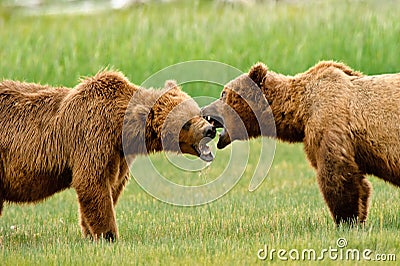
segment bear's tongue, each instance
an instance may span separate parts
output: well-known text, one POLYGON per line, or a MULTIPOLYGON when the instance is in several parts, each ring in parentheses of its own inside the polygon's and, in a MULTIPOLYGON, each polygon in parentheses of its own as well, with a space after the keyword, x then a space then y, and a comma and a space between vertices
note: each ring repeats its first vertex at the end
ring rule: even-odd
POLYGON ((214 155, 212 153, 210 147, 206 144, 212 140, 209 138, 203 138, 200 142, 198 147, 199 149, 199 153, 200 153, 199 157, 203 160, 207 162, 210 162, 214 159, 214 155))

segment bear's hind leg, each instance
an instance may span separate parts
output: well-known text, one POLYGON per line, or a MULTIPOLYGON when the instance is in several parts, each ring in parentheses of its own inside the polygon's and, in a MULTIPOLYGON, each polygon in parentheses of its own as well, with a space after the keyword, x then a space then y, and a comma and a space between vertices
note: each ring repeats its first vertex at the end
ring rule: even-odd
POLYGON ((360 182, 359 191, 360 195, 359 206, 359 222, 363 223, 366 219, 368 214, 369 202, 370 195, 372 190, 371 187, 372 187, 369 181, 364 177, 360 182))

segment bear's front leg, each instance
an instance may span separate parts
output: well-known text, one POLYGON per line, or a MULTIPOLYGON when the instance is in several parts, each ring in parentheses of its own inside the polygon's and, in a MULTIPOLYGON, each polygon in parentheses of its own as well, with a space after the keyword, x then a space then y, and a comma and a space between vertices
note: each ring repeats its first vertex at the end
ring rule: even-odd
POLYGON ((92 184, 89 186, 79 186, 75 187, 77 193, 80 206, 79 206, 82 231, 84 235, 88 230, 95 241, 102 237, 109 241, 115 241, 118 237, 118 233, 115 216, 110 185, 92 184))
POLYGON ((115 207, 122 192, 125 187, 125 186, 129 180, 129 175, 130 175, 128 166, 125 160, 126 159, 122 157, 120 160, 120 165, 118 175, 112 186, 112 195, 114 207, 115 207))
POLYGON ((88 225, 86 221, 84 216, 82 214, 81 205, 79 205, 79 221, 81 228, 82 235, 86 238, 87 237, 91 237, 91 233, 88 225))
POLYGON ((354 224, 358 222, 365 222, 368 212, 368 205, 371 187, 369 182, 366 179, 363 173, 361 173, 355 161, 350 145, 345 147, 338 145, 346 142, 344 141, 340 142, 328 143, 329 145, 321 146, 317 161, 318 181, 319 186, 333 218, 337 224, 344 223, 354 224))
POLYGON ((125 174, 120 176, 115 186, 113 186, 112 191, 112 195, 114 207, 117 203, 119 198, 129 179, 129 173, 125 173, 125 174))

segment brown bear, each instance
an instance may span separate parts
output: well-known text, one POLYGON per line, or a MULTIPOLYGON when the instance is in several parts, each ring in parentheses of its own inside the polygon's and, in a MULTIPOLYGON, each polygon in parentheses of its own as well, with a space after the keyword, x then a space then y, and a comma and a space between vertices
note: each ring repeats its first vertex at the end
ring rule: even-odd
POLYGON ((56 88, 29 83, 6 80, 0 83, 0 212, 4 202, 24 203, 40 201, 60 191, 70 187, 75 188, 79 202, 80 222, 83 234, 96 240, 102 237, 113 242, 118 236, 114 207, 129 177, 128 164, 125 158, 165 150, 193 154, 207 161, 213 160, 213 156, 206 143, 215 136, 215 129, 206 120, 201 117, 198 105, 172 81, 166 82, 166 86, 163 90, 144 89, 129 82, 120 72, 104 70, 92 77, 84 79, 73 89, 60 87, 56 88), (165 124, 166 117, 174 108, 176 117, 165 124))
POLYGON ((341 63, 325 61, 311 67, 308 71, 292 76, 287 76, 268 70, 264 64, 258 63, 251 68, 248 74, 243 74, 226 85, 219 99, 203 109, 203 115, 216 125, 226 127, 221 133, 217 147, 222 148, 234 140, 262 136, 276 137, 281 140, 291 142, 303 142, 306 155, 317 173, 318 184, 336 224, 343 222, 351 224, 365 221, 367 217, 371 186, 366 178, 366 174, 371 174, 400 187, 400 99, 400 74, 387 74, 372 76, 364 75, 341 63), (232 113, 236 113, 244 123, 247 132, 238 132, 232 113), (258 95, 263 94, 266 104, 258 95))

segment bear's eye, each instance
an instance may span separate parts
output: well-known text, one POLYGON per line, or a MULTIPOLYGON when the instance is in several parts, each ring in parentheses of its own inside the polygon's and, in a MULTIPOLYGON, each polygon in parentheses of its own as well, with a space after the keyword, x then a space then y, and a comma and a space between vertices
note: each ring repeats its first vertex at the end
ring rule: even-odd
POLYGON ((220 98, 223 99, 226 97, 226 91, 222 91, 221 96, 220 98))
POLYGON ((183 125, 182 129, 188 131, 192 123, 190 122, 192 121, 188 121, 183 125))

